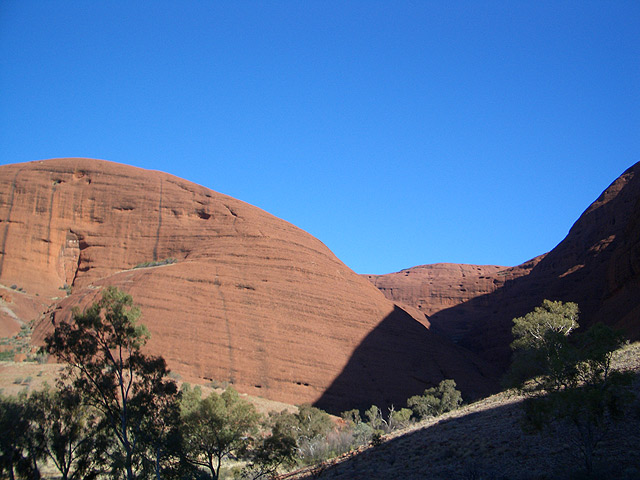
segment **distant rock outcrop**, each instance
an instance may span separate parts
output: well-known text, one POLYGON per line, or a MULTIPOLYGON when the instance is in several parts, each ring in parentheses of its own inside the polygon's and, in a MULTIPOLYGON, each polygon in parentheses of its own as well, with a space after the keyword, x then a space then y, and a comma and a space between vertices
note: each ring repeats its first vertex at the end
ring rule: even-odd
POLYGON ((415 267, 393 274, 378 276, 366 275, 389 299, 413 306, 428 314, 432 328, 504 368, 509 358, 511 320, 526 313, 546 299, 578 302, 581 312, 581 324, 587 326, 599 321, 623 329, 631 339, 640 339, 640 162, 625 172, 587 209, 573 226, 565 239, 553 250, 522 265, 512 268, 444 264, 415 267))
POLYGON ((509 268, 497 266, 438 263, 440 264, 423 265, 384 275, 364 275, 370 281, 389 298, 408 305, 413 305, 428 316, 443 309, 457 305, 477 296, 493 292, 504 284, 504 274, 509 268))
POLYGON ((52 328, 51 319, 69 318, 73 306, 84 307, 96 299, 102 286, 115 285, 132 294, 152 335, 147 351, 165 356, 171 368, 186 380, 230 382, 241 392, 291 403, 314 402, 335 412, 363 403, 396 404, 445 378, 455 378, 468 397, 486 394, 495 388, 496 371, 476 356, 430 331, 425 316, 410 308, 400 308, 384 297, 370 282, 351 271, 319 240, 290 224, 248 204, 169 175, 103 161, 83 159, 60 159, 0 166, 0 285, 16 284, 50 305, 50 313, 41 317, 33 338, 40 342, 52 328))

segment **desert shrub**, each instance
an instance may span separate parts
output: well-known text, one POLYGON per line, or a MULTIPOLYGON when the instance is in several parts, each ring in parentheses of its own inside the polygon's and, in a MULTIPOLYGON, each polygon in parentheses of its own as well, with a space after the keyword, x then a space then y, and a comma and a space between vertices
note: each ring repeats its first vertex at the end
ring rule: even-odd
POLYGON ((413 413, 411 409, 403 408, 397 411, 390 409, 388 422, 390 430, 395 430, 408 427, 412 423, 411 418, 413 413))
POLYGON ((354 409, 342 412, 341 417, 347 425, 355 425, 362 422, 362 418, 358 409, 354 409))
POLYGON ((327 413, 310 405, 306 404, 298 406, 298 412, 294 413, 283 411, 278 413, 274 412, 269 414, 269 424, 273 430, 289 436, 295 440, 298 461, 304 465, 327 459, 332 450, 329 439, 330 434, 337 428, 327 413))
POLYGON ((4 351, 0 352, 0 361, 13 361, 15 353, 13 350, 6 350, 8 351, 4 351))
MULTIPOLYGON (((264 434, 255 442, 250 447, 247 452, 248 462, 246 466, 236 471, 233 478, 256 480, 263 478, 273 478, 281 467, 290 467, 295 465, 297 447, 296 440, 288 433, 275 428, 268 434, 264 434)), ((268 420, 262 427, 269 429, 268 420)))
POLYGON ((411 417, 412 413, 411 409, 403 408, 396 411, 393 405, 389 408, 386 417, 378 406, 373 405, 363 413, 366 421, 361 418, 360 411, 356 409, 343 412, 341 416, 345 422, 344 430, 349 433, 351 443, 350 448, 352 449, 369 443, 378 444, 382 442, 382 437, 385 433, 389 433, 400 428, 405 428, 412 423, 411 417))
POLYGON ((242 398, 233 388, 229 388, 219 395, 213 392, 203 399, 199 387, 192 390, 183 388, 183 394, 180 406, 180 416, 182 435, 182 446, 185 460, 194 467, 208 469, 212 479, 219 479, 222 463, 229 458, 237 458, 243 455, 248 446, 249 441, 258 431, 259 415, 256 411, 254 406, 242 398))
POLYGON ((22 325, 20 329, 20 330, 16 336, 16 338, 20 339, 21 338, 25 338, 30 337, 32 332, 32 328, 30 326, 26 325, 22 325))
POLYGON ((370 442, 374 434, 374 430, 367 422, 361 422, 354 426, 353 429, 354 446, 364 445, 370 442))
POLYGON ((372 445, 377 446, 381 445, 383 442, 382 436, 383 432, 379 430, 373 433, 371 437, 371 441, 372 445))
POLYGON ((143 262, 138 264, 133 267, 134 269, 143 268, 153 267, 171 264, 175 263, 178 261, 174 258, 167 258, 167 259, 156 261, 151 261, 143 262))
POLYGON ((447 379, 440 382, 439 386, 426 389, 423 395, 418 395, 411 397, 407 400, 407 405, 413 412, 418 419, 424 419, 430 417, 438 416, 444 413, 458 408, 462 402, 461 392, 457 390, 455 380, 447 379))
POLYGON ((42 364, 43 364, 47 363, 48 359, 48 354, 42 350, 35 355, 34 359, 37 363, 42 364))
POLYGON ((352 439, 351 448, 356 448, 362 445, 368 444, 371 440, 374 430, 369 423, 363 421, 359 410, 353 409, 342 413, 341 416, 345 423, 345 429, 349 431, 352 439))
POLYGON ((207 384, 208 387, 215 389, 227 389, 230 385, 228 381, 210 380, 207 384))
POLYGON ((378 406, 372 405, 369 409, 365 411, 365 416, 367 419, 369 424, 373 430, 381 430, 388 424, 383 417, 382 412, 378 406))

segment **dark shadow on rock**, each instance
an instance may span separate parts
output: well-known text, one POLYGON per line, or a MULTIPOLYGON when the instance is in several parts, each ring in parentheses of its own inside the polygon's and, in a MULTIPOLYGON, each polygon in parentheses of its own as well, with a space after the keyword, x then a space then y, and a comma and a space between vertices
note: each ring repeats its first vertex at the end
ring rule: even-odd
POLYGON ((335 414, 354 408, 365 409, 375 404, 385 412, 392 404, 398 409, 405 405, 408 397, 423 393, 425 389, 436 385, 443 379, 454 378, 466 401, 496 392, 498 375, 496 370, 474 355, 445 338, 435 334, 402 309, 396 306, 390 314, 372 330, 354 351, 347 365, 314 406, 335 414))
POLYGON ((530 312, 545 299, 576 302, 580 309, 580 324, 584 327, 600 322, 622 329, 631 340, 640 339, 640 162, 629 169, 601 195, 599 199, 582 214, 563 241, 549 253, 524 265, 505 270, 506 275, 519 270, 519 275, 528 271, 525 275, 505 281, 503 285, 492 293, 480 296, 453 307, 439 311, 430 317, 433 330, 448 337, 460 345, 471 350, 502 369, 507 367, 510 357, 510 350, 512 319, 530 312))

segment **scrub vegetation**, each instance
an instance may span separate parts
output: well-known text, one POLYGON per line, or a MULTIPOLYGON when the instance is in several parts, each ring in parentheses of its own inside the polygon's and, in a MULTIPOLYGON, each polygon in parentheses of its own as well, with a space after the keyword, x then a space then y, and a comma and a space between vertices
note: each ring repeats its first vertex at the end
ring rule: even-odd
MULTIPOLYGON (((380 478, 385 468, 374 469, 376 455, 367 457, 367 452, 382 452, 390 469, 398 459, 391 446, 409 433, 432 428, 474 411, 474 405, 464 406, 454 381, 448 379, 407 400, 407 407, 382 410, 376 404, 365 410, 347 410, 338 419, 310 405, 299 405, 295 411, 285 410, 264 415, 229 385, 205 395, 201 387, 185 384, 179 389, 163 358, 143 354, 141 350, 149 336, 131 296, 111 286, 104 290, 100 300, 82 312, 75 311, 71 322, 58 322, 53 333, 46 339, 45 352, 68 365, 56 386, 0 398, 0 431, 19 433, 0 436, 0 476, 11 479, 59 478, 64 479, 252 479, 271 478, 291 470, 290 478, 309 478, 321 473, 329 479, 333 468, 353 463, 355 457, 371 458, 371 478, 380 478)), ((576 304, 547 301, 526 316, 514 319, 514 361, 505 379, 511 398, 521 398, 509 408, 518 408, 522 434, 557 435, 560 427, 575 457, 581 459, 584 478, 606 478, 596 459, 616 423, 634 405, 633 374, 615 367, 614 357, 627 351, 622 335, 600 324, 581 332, 578 327, 578 308, 576 304)), ((477 454, 489 456, 509 453, 513 440, 497 447, 482 443, 482 435, 463 435, 474 444, 466 450, 450 438, 439 461, 462 465, 464 478, 503 478, 474 463, 477 454)), ((442 440, 423 451, 423 458, 443 449, 442 440)), ((405 445, 406 460, 415 463, 405 445)), ((468 422, 479 421, 475 413, 468 422)))
POLYGON ((295 412, 285 410, 262 415, 230 386, 220 393, 214 391, 204 396, 201 387, 185 384, 179 389, 163 358, 146 355, 141 350, 150 335, 139 321, 140 313, 131 296, 113 287, 103 290, 101 299, 82 312, 75 310, 71 322, 58 322, 53 333, 47 337, 44 351, 68 366, 54 388, 49 387, 9 397, 0 397, 0 431, 21 433, 0 436, 0 474, 13 480, 43 478, 43 471, 55 471, 55 478, 70 479, 112 478, 141 479, 210 479, 227 478, 250 479, 269 478, 287 469, 315 464, 365 445, 381 443, 383 435, 408 426, 418 418, 426 418, 457 407, 462 400, 452 380, 443 381, 439 386, 426 390, 423 396, 412 397, 408 408, 382 410, 374 405, 365 411, 351 410, 338 419, 310 405, 300 405, 295 412))

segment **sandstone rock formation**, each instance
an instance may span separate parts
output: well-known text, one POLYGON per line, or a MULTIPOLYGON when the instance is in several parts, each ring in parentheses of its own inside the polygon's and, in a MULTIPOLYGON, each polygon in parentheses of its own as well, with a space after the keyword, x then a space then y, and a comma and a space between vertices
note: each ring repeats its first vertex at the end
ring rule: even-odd
POLYGON ((504 285, 508 268, 504 267, 487 265, 473 265, 441 263, 429 265, 423 265, 384 275, 364 275, 370 281, 389 298, 395 301, 414 306, 429 316, 443 309, 457 305, 477 296, 490 293, 504 285))
POLYGON ((290 403, 313 402, 334 412, 355 406, 401 404, 406 398, 446 378, 455 378, 468 397, 486 394, 495 387, 496 372, 479 358, 430 331, 425 316, 409 308, 398 308, 365 279, 348 269, 318 240, 294 226, 248 204, 169 175, 97 160, 77 159, 56 159, 0 167, 0 285, 16 284, 50 303, 51 314, 43 315, 33 337, 40 342, 52 327, 51 319, 69 318, 73 306, 84 307, 95 299, 104 285, 115 285, 132 294, 152 335, 147 351, 164 356, 173 370, 189 381, 230 381, 240 391, 290 403), (146 262, 156 262, 156 266, 134 268, 146 262))
POLYGON ((9 287, 0 285, 0 338, 12 337, 20 332, 22 326, 29 326, 30 321, 40 316, 47 310, 50 303, 50 299, 37 296, 24 291, 23 287, 18 287, 15 283, 9 287))
POLYGON ((578 302, 581 310, 581 324, 585 326, 600 321, 624 330, 631 339, 640 339, 640 162, 627 170, 587 209, 573 226, 565 239, 553 250, 522 265, 510 268, 480 266, 440 265, 422 266, 383 276, 365 276, 382 290, 388 298, 416 307, 427 313, 434 329, 502 367, 506 365, 509 355, 511 319, 529 312, 544 299, 578 302))
POLYGON ((431 328, 457 343, 467 337, 480 311, 495 311, 494 295, 501 295, 506 285, 511 285, 514 280, 530 273, 532 268, 544 257, 540 256, 516 267, 508 267, 488 265, 474 265, 445 263, 417 266, 393 273, 381 275, 362 275, 377 287, 390 300, 406 306, 412 306, 425 313, 429 319, 435 317, 436 321, 431 328), (452 313, 443 320, 443 311, 452 313))

